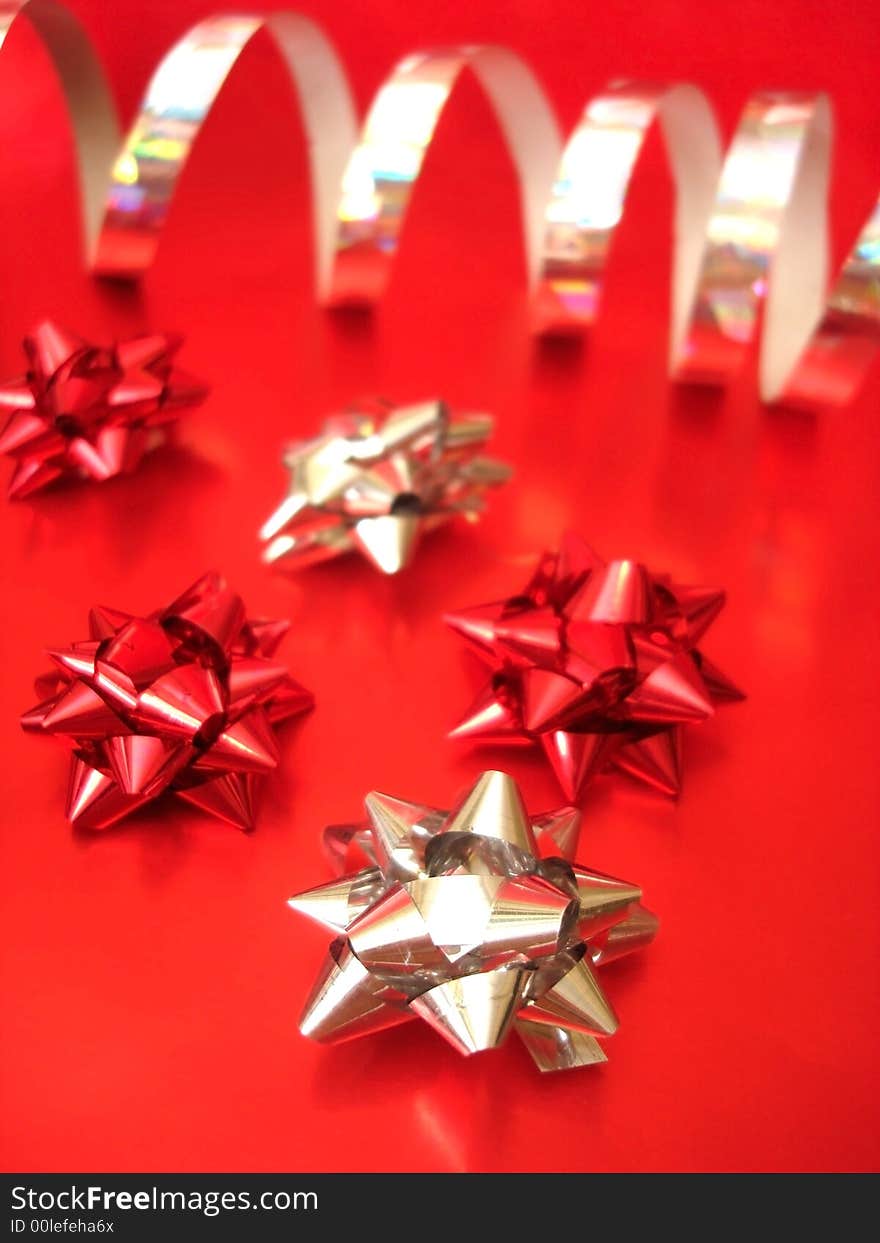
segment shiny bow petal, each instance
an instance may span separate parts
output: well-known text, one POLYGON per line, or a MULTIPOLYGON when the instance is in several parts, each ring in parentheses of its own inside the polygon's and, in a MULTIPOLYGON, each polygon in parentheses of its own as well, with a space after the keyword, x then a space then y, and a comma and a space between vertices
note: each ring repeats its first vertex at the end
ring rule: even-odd
POLYGON ((711 717, 717 704, 743 698, 742 694, 695 646, 723 607, 725 595, 720 589, 680 585, 632 560, 604 562, 577 536, 567 534, 558 553, 545 553, 525 589, 509 599, 448 614, 446 620, 489 667, 492 675, 461 722, 451 731, 450 738, 498 744, 535 743, 543 747, 567 798, 576 800, 590 779, 604 768, 615 767, 663 794, 677 796, 681 783, 680 726, 711 717))
POLYGON ((0 451, 16 462, 8 493, 12 499, 25 498, 61 478, 105 479, 135 469, 146 452, 164 442, 168 428, 183 407, 194 405, 204 397, 207 389, 174 367, 172 360, 182 339, 164 334, 135 338, 107 347, 91 345, 48 320, 41 323, 23 343, 30 367, 24 377, 0 385, 0 415, 6 415, 0 438, 0 451))
POLYGON ((287 628, 287 622, 248 619, 243 602, 216 573, 205 575, 169 606, 143 617, 101 607, 90 612, 90 638, 48 651, 56 669, 38 679, 35 687, 42 700, 20 718, 24 730, 60 737, 73 747, 66 816, 81 828, 103 829, 168 791, 245 830, 253 829, 256 782, 277 766, 279 755, 272 725, 311 709, 314 698, 272 657, 287 628))
POLYGON ((356 412, 328 420, 320 437, 290 447, 284 458, 290 473, 289 494, 260 530, 265 562, 300 568, 356 549, 384 574, 395 574, 410 563, 422 532, 436 528, 459 514, 474 521, 484 505, 486 491, 509 478, 509 467, 477 454, 492 434, 492 418, 482 415, 451 417, 442 401, 428 401, 416 405, 356 412))
POLYGON ((502 772, 484 772, 451 813, 373 792, 366 798, 367 824, 326 829, 326 841, 332 857, 341 862, 352 849, 367 866, 291 898, 288 905, 323 924, 335 934, 326 964, 304 1008, 301 1032, 321 1042, 340 1042, 420 1017, 459 1052, 468 1055, 500 1046, 512 1030, 518 1034, 541 1071, 571 1068, 606 1061, 600 1040, 615 1033, 619 1021, 598 980, 596 967, 650 943, 656 932, 658 919, 642 905, 640 888, 572 862, 580 816, 572 807, 530 819, 515 782, 502 772))

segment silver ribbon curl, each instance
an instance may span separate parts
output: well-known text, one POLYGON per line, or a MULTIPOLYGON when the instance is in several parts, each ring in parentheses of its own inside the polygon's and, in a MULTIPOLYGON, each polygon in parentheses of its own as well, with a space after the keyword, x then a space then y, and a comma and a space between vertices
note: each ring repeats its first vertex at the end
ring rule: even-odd
POLYGON ((525 254, 538 332, 583 333, 596 318, 607 259, 645 138, 655 123, 663 132, 676 195, 669 369, 675 379, 717 384, 731 377, 756 333, 765 298, 760 364, 762 398, 810 408, 844 405, 855 395, 880 344, 880 199, 827 294, 827 199, 831 109, 824 95, 758 92, 748 101, 726 156, 708 100, 694 86, 616 83, 591 101, 564 147, 549 101, 531 70, 517 55, 501 47, 465 46, 416 53, 401 60, 378 91, 359 133, 348 80, 332 46, 314 22, 292 13, 210 17, 191 28, 164 57, 150 82, 134 123, 120 145, 112 101, 95 54, 73 15, 51 0, 0 1, 0 45, 17 17, 26 15, 42 38, 61 78, 76 137, 90 263, 98 274, 138 278, 151 263, 182 170, 204 121, 241 53, 260 30, 271 36, 296 91, 309 146, 317 295, 324 304, 374 303, 381 297, 399 244, 408 204, 440 116, 464 70, 474 73, 499 121, 518 178, 525 254))

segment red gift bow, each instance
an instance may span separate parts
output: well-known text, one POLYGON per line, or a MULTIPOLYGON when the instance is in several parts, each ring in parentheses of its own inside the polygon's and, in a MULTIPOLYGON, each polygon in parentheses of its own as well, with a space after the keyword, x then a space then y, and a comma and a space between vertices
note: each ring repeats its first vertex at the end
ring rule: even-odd
POLYGON ((245 830, 253 829, 255 782, 277 766, 279 756, 273 725, 311 709, 314 697, 271 658, 289 626, 289 622, 248 619, 243 601, 213 572, 200 579, 168 607, 142 617, 107 608, 92 609, 89 638, 49 652, 57 668, 37 680, 36 689, 43 699, 20 718, 23 729, 68 739, 74 746, 66 811, 67 819, 81 827, 101 830, 168 791, 245 830))
POLYGON ((9 414, 0 436, 0 452, 15 459, 15 469, 9 485, 9 498, 21 499, 64 477, 103 480, 135 469, 146 452, 164 442, 168 428, 182 408, 196 404, 206 395, 206 388, 175 367, 172 360, 183 339, 163 333, 133 338, 108 347, 96 347, 46 319, 23 342, 30 366, 26 375, 0 385, 0 410, 9 414))

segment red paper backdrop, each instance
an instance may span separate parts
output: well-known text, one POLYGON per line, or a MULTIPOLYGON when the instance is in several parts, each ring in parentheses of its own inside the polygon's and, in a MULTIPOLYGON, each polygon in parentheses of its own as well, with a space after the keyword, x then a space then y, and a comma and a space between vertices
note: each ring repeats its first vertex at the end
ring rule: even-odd
MULTIPOLYGON (((495 125, 474 84, 466 82, 439 128, 386 305, 374 319, 323 314, 311 301, 304 151, 283 75, 267 44, 249 50, 192 158, 155 267, 140 292, 93 283, 81 269, 71 150, 56 83, 33 36, 16 30, 0 56, 0 365, 15 374, 22 332, 45 313, 97 338, 153 326, 187 332, 183 363, 213 383, 211 400, 187 421, 178 447, 156 454, 135 477, 0 507, 3 609, 2 975, 7 1011, 0 1042, 5 1167, 131 1170, 866 1169, 877 1165, 877 619, 878 375, 852 409, 813 420, 760 409, 751 367, 725 395, 675 390, 664 373, 670 191, 658 144, 650 150, 615 250, 603 318, 587 349, 534 349, 528 335, 513 180, 495 125), (580 857, 641 884, 664 924, 652 951, 605 974, 623 1023, 603 1069, 541 1078, 517 1045, 467 1062, 418 1025, 328 1051, 301 1039, 294 1024, 327 938, 286 911, 286 895, 328 876, 318 837, 324 823, 355 817, 370 787, 443 804, 480 769, 509 761, 536 811, 558 800, 542 764, 514 754, 466 752, 442 740, 477 685, 478 673, 440 623, 441 609, 497 597, 520 584, 534 555, 571 524, 608 555, 638 556, 687 580, 725 583, 731 597, 705 648, 751 695, 687 738, 685 792, 678 807, 607 779, 588 794, 580 857), (186 809, 141 817, 102 836, 73 835, 61 816, 68 764, 61 749, 19 733, 43 646, 81 636, 92 601, 149 610, 211 565, 224 569, 255 611, 294 619, 283 654, 318 696, 318 711, 283 735, 284 771, 267 787, 260 827, 250 838, 186 809), (519 469, 481 529, 437 535, 408 574, 387 582, 353 559, 286 581, 261 569, 253 533, 285 489, 278 446, 354 396, 378 391, 406 399, 435 394, 498 414, 497 450, 519 469)), ((612 75, 694 80, 710 92, 728 135, 750 87, 830 88, 840 125, 832 192, 835 261, 844 256, 880 185, 875 6, 753 0, 718 3, 367 3, 346 6, 303 0, 341 49, 363 108, 398 55, 452 39, 503 41, 529 56, 567 124, 612 75)), ((128 118, 159 55, 211 3, 77 0, 128 118)))

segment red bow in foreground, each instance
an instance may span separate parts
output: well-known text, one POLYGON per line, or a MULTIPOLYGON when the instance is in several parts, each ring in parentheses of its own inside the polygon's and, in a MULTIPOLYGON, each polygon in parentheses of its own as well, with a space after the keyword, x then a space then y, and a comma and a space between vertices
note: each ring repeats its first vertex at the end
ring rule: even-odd
POLYGON ((558 553, 545 554, 524 590, 506 600, 449 614, 445 621, 466 639, 491 669, 491 679, 450 737, 484 742, 541 744, 568 799, 576 799, 592 777, 603 768, 614 767, 673 797, 680 791, 680 725, 711 717, 717 703, 742 699, 742 693, 695 647, 725 604, 722 589, 679 585, 631 560, 603 562, 580 538, 567 534, 558 553))
POLYGON ((175 421, 181 408, 199 403, 207 389, 174 367, 172 359, 183 339, 164 334, 138 337, 107 348, 91 345, 46 319, 23 342, 30 366, 26 376, 0 385, 0 411, 9 415, 0 437, 0 452, 14 458, 16 465, 9 487, 9 497, 20 500, 63 477, 103 480, 136 468, 145 453, 165 441, 168 426, 175 421))
POLYGON ((91 610, 89 638, 48 653, 58 668, 35 683, 43 700, 20 719, 25 730, 57 736, 72 743, 73 754, 66 812, 69 821, 87 829, 103 829, 168 791, 245 830, 253 829, 255 781, 275 768, 280 758, 272 725, 312 708, 313 696, 290 677, 285 667, 270 659, 289 626, 286 621, 248 620, 243 602, 217 574, 207 574, 169 606, 142 618, 104 607, 91 610))

